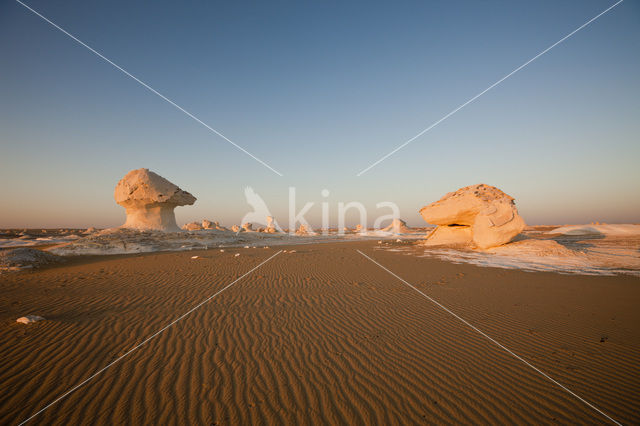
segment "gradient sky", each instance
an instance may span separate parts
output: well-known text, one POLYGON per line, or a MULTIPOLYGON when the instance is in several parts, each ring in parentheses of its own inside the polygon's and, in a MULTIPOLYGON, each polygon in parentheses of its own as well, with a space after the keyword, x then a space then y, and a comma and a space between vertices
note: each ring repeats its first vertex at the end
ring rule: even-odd
POLYGON ((282 223, 287 221, 288 186, 296 186, 299 203, 317 202, 307 218, 316 226, 320 221, 320 191, 326 187, 334 224, 338 201, 360 201, 367 206, 370 219, 389 210, 375 210, 377 201, 395 201, 411 226, 423 224, 417 209, 460 187, 481 182, 499 187, 515 198, 520 212, 529 224, 640 222, 640 3, 626 1, 367 173, 356 178, 358 172, 614 3, 605 0, 525 2, 500 1, 376 3, 372 2, 157 2, 25 0, 29 5, 284 174, 277 176, 12 0, 2 0, 0 10, 0 227, 102 227, 123 224, 125 211, 112 200, 115 184, 130 169, 147 167, 197 196, 196 205, 175 209, 178 223, 207 218, 231 226, 250 210, 244 199, 243 187, 252 186, 282 223))

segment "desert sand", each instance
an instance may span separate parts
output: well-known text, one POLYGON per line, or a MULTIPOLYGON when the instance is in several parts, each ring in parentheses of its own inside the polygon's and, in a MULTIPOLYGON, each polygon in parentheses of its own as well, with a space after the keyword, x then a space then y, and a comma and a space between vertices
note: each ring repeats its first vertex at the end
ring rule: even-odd
MULTIPOLYGON (((0 338, 1 424, 19 423, 278 251, 286 250, 34 419, 33 424, 189 424, 321 423, 326 424, 521 423, 608 423, 607 419, 500 348, 359 254, 361 250, 621 423, 640 423, 640 310, 640 282, 635 276, 589 276, 513 270, 452 263, 383 248, 373 240, 260 248, 233 248, 125 255, 71 257, 65 264, 0 275, 2 332, 0 338), (46 319, 26 326, 15 321, 29 313, 46 319)), ((406 243, 388 243, 401 249, 406 243)))

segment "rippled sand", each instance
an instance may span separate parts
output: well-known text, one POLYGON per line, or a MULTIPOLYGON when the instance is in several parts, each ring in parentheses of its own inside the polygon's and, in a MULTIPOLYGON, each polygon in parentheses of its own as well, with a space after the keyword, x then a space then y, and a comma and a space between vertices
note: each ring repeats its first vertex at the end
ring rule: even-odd
MULTIPOLYGON (((626 423, 640 423, 640 279, 632 276, 584 276, 511 270, 452 263, 385 250, 374 250, 375 242, 313 244, 294 247, 295 252, 281 254, 34 419, 33 424, 206 424, 321 423, 325 424, 506 423, 605 423, 605 418, 456 319, 356 252, 363 251, 617 420, 626 423)), ((282 248, 232 249, 81 258, 53 268, 0 275, 0 383, 0 424, 20 422, 276 252, 282 248), (48 320, 25 326, 14 321, 26 314, 41 315, 48 320)))

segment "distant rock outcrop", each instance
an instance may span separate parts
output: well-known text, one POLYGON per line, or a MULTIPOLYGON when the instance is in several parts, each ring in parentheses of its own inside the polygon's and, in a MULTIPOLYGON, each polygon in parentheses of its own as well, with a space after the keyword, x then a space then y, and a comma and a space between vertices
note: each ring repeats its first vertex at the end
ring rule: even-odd
POLYGON ((278 231, 277 226, 272 216, 267 216, 266 218, 267 222, 267 226, 268 227, 264 228, 263 232, 268 233, 277 233, 278 231))
POLYGON ((198 222, 190 222, 192 223, 188 223, 182 226, 182 230, 190 231, 201 230, 203 229, 202 225, 198 222))
POLYGON ((402 234, 415 232, 411 228, 407 227, 406 222, 401 219, 397 218, 393 219, 392 223, 388 226, 380 230, 387 232, 391 232, 395 234, 402 234))
POLYGON ((439 226, 427 237, 425 243, 431 245, 473 244, 479 248, 484 249, 501 245, 509 242, 524 229, 525 223, 515 207, 514 199, 497 188, 482 184, 462 188, 446 195, 439 200, 422 208, 420 213, 426 222, 439 226))
POLYGON ((305 235, 317 235, 317 233, 307 227, 306 225, 302 224, 301 224, 294 234, 302 236, 305 235))
POLYGON ((204 219, 202 221, 202 229, 209 230, 213 230, 228 231, 228 229, 220 225, 218 221, 212 221, 214 222, 204 219))
POLYGON ((127 219, 122 228, 142 230, 179 231, 175 218, 174 208, 178 206, 191 205, 196 201, 195 197, 152 171, 142 168, 143 169, 132 170, 119 181, 115 188, 114 195, 115 201, 126 209, 127 219))

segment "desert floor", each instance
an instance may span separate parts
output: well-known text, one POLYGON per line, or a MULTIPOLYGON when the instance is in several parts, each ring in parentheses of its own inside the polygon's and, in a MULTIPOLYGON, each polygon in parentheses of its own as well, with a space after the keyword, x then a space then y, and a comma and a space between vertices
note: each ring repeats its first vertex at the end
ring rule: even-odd
POLYGON ((283 252, 34 418, 32 424, 186 424, 313 423, 338 424, 487 423, 608 423, 608 419, 355 251, 361 250, 607 414, 623 423, 640 423, 640 278, 628 276, 583 276, 475 267, 377 249, 375 242, 318 244, 264 249, 235 249, 78 258, 64 265, 36 271, 0 275, 0 424, 15 424, 21 422, 278 251, 296 249, 295 253, 283 252), (42 315, 48 320, 29 325, 16 324, 15 319, 26 314, 42 315))

